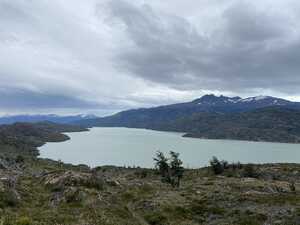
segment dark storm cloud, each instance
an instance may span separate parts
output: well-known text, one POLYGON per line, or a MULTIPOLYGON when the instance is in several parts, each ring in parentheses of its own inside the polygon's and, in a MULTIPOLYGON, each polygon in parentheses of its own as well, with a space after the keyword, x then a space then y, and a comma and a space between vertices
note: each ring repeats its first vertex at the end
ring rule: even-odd
MULTIPOLYGON (((300 60, 299 55, 300 49, 299 24, 297 20, 298 14, 292 11, 288 14, 281 13, 279 10, 273 11, 267 7, 261 7, 254 1, 235 1, 223 10, 219 26, 208 35, 201 34, 189 21, 183 18, 154 12, 149 5, 137 6, 126 1, 116 0, 109 3, 112 18, 120 20, 125 26, 128 35, 136 46, 118 55, 121 65, 134 75, 159 83, 163 83, 177 89, 198 88, 215 89, 224 91, 233 90, 240 92, 245 89, 252 90, 265 88, 286 93, 298 93, 297 88, 300 84, 300 60)), ((291 7, 287 2, 286 9, 291 7)), ((206 18, 199 18, 200 21, 206 18)))

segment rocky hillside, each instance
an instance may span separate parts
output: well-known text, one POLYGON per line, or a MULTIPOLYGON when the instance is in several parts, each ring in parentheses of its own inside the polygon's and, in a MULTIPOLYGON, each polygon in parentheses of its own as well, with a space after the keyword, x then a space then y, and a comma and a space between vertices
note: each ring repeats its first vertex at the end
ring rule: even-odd
POLYGON ((230 165, 222 162, 224 169, 217 176, 211 167, 185 171, 180 188, 174 188, 167 183, 163 183, 157 171, 152 169, 109 167, 104 166, 95 168, 90 168, 84 165, 75 166, 55 161, 37 158, 35 154, 31 154, 28 148, 36 149, 30 140, 34 138, 40 141, 41 135, 34 132, 40 129, 54 132, 63 129, 42 124, 28 133, 26 132, 31 129, 29 123, 5 128, 7 133, 3 132, 2 141, 14 136, 14 142, 8 142, 0 145, 0 224, 11 225, 52 225, 56 224, 69 225, 209 225, 256 225, 279 224, 292 225, 299 224, 300 218, 300 165, 294 164, 245 165, 235 164, 230 165))
POLYGON ((17 224, 48 225, 58 224, 73 225, 178 225, 225 225, 229 224, 242 225, 285 224, 291 225, 298 224, 300 217, 300 205, 299 190, 300 166, 284 164, 255 166, 255 170, 258 175, 249 178, 243 171, 230 171, 218 176, 214 175, 209 167, 195 170, 186 170, 180 188, 173 188, 169 185, 161 182, 160 176, 154 170, 134 168, 100 167, 93 169, 83 166, 73 166, 51 161, 39 159, 32 161, 28 160, 11 163, 9 168, 0 169, 0 217, 3 223, 13 225, 17 224))

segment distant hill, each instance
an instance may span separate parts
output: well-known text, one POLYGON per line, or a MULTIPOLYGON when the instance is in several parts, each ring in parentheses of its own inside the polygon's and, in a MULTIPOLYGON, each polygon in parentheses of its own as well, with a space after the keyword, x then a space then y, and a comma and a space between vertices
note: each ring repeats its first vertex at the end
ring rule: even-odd
POLYGON ((16 123, 9 125, 0 125, 0 145, 1 153, 5 152, 8 153, 14 152, 17 148, 19 152, 20 151, 32 151, 32 154, 38 154, 36 147, 41 146, 47 142, 59 142, 64 141, 69 139, 69 137, 61 132, 75 132, 88 131, 88 130, 79 126, 63 124, 57 124, 49 122, 40 122, 38 123, 16 123))
POLYGON ((205 95, 205 96, 190 102, 162 106, 150 108, 135 109, 121 112, 111 116, 100 118, 87 119, 76 121, 76 124, 79 124, 87 126, 118 126, 142 128, 150 128, 161 123, 171 122, 179 118, 191 116, 196 113, 202 112, 215 113, 232 113, 252 111, 252 110, 269 107, 281 107, 295 109, 300 109, 300 103, 268 96, 260 96, 243 99, 239 97, 232 97, 209 95, 205 95))
MULTIPOLYGON (((276 107, 271 107, 269 108, 257 109, 253 111, 247 112, 223 114, 217 113, 201 113, 195 114, 191 117, 181 118, 172 123, 166 124, 163 127, 167 130, 187 132, 186 137, 204 138, 211 139, 227 139, 238 140, 261 141, 271 142, 294 143, 300 143, 300 110, 276 107)), ((162 127, 157 129, 163 129, 162 127)))
POLYGON ((54 123, 67 124, 71 123, 75 121, 86 119, 93 119, 97 118, 96 116, 92 115, 84 115, 64 116, 60 116, 53 114, 50 114, 46 115, 22 115, 6 116, 0 117, 0 124, 13 124, 17 122, 22 122, 33 123, 45 121, 53 122, 54 123))
POLYGON ((124 111, 111 116, 101 118, 80 120, 75 122, 77 124, 92 127, 119 127, 142 128, 166 131, 173 131, 186 132, 189 137, 220 139, 229 139, 278 142, 290 142, 294 143, 299 142, 300 132, 300 103, 286 100, 269 96, 260 96, 243 99, 239 97, 230 97, 222 96, 206 95, 191 102, 163 106, 145 109, 147 108, 124 111))

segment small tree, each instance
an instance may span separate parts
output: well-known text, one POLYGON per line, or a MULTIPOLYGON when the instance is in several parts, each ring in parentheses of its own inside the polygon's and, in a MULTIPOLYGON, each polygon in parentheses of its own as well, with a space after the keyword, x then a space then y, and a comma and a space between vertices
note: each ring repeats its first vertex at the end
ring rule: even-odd
POLYGON ((214 156, 210 161, 210 164, 214 173, 214 174, 219 175, 217 174, 222 174, 224 171, 224 163, 220 162, 217 157, 214 156))
POLYGON ((180 185, 180 180, 182 179, 184 171, 184 169, 182 165, 183 164, 182 160, 179 159, 179 153, 176 153, 172 151, 170 152, 171 158, 171 160, 170 165, 173 179, 172 180, 172 186, 177 187, 181 186, 180 185))
POLYGON ((170 170, 168 162, 168 160, 161 151, 158 151, 156 154, 156 158, 154 158, 155 163, 155 167, 159 170, 159 172, 162 177, 162 181, 170 183, 171 181, 170 170))
POLYGON ((158 151, 156 154, 156 158, 154 158, 155 162, 155 166, 158 170, 160 174, 162 177, 162 181, 165 182, 169 183, 174 187, 178 187, 180 186, 180 182, 183 176, 184 171, 184 167, 182 166, 183 162, 179 159, 179 153, 176 153, 172 151, 170 153, 170 159, 166 158, 162 152, 158 151))

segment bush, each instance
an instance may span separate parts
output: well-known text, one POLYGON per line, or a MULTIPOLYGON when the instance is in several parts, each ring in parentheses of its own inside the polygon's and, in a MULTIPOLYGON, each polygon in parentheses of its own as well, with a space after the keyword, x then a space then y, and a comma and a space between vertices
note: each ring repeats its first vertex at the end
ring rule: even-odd
POLYGON ((13 207, 17 206, 18 202, 19 202, 17 197, 15 193, 11 190, 7 190, 4 192, 0 192, 0 207, 4 208, 7 207, 13 207))
POLYGON ((224 170, 231 168, 230 167, 230 165, 227 161, 223 160, 221 161, 221 165, 222 165, 224 170))
POLYGON ((163 214, 162 216, 161 212, 154 212, 150 213, 149 212, 146 216, 145 214, 145 220, 151 225, 166 225, 167 223, 167 219, 163 214))
POLYGON ((100 176, 99 176, 95 173, 93 173, 91 177, 87 182, 85 185, 86 186, 90 188, 94 188, 99 190, 103 190, 104 188, 105 183, 104 179, 100 176))
POLYGON ((17 220, 16 225, 31 225, 32 223, 31 219, 30 219, 27 217, 22 217, 17 220))
POLYGON ((3 225, 15 225, 15 219, 10 216, 5 216, 5 217, 0 219, 0 224, 3 225))
POLYGON ((72 187, 72 188, 67 189, 64 193, 64 196, 67 203, 80 203, 84 198, 85 197, 83 192, 80 189, 72 187))
POLYGON ((227 165, 225 164, 227 163, 223 163, 227 161, 220 162, 217 157, 214 156, 210 161, 210 164, 214 173, 214 174, 218 175, 223 173, 224 171, 224 164, 227 165))
POLYGON ((289 187, 291 191, 292 192, 296 192, 296 189, 295 182, 291 182, 289 185, 289 187))
POLYGON ((17 162, 15 163, 24 163, 25 159, 22 155, 19 155, 17 156, 15 161, 17 162))
POLYGON ((257 178, 258 176, 258 174, 254 166, 255 165, 249 164, 248 164, 244 167, 243 176, 246 177, 253 178, 257 178))
POLYGON ((216 157, 215 156, 210 160, 210 164, 211 168, 215 175, 219 175, 224 173, 226 170, 226 174, 225 175, 233 176, 238 175, 237 170, 241 170, 243 167, 243 166, 240 162, 234 163, 234 162, 230 164, 229 165, 228 161, 223 160, 221 161, 216 157))

